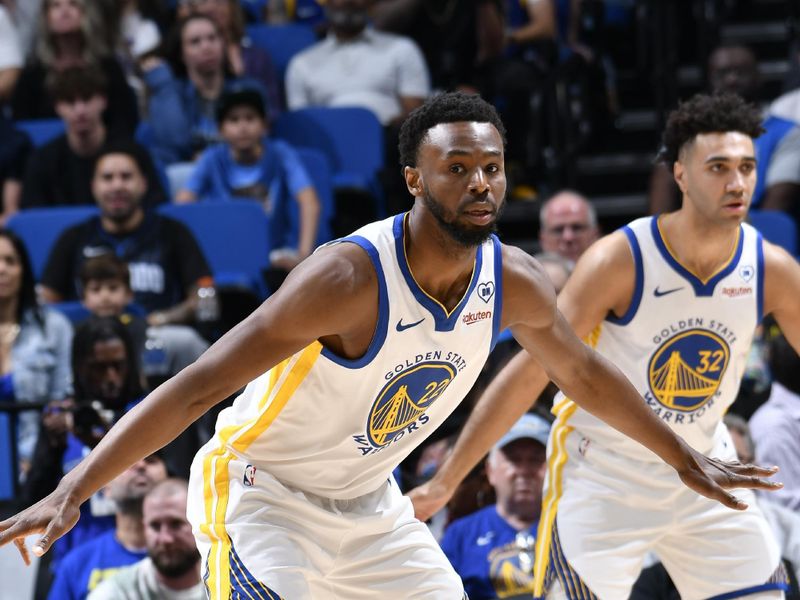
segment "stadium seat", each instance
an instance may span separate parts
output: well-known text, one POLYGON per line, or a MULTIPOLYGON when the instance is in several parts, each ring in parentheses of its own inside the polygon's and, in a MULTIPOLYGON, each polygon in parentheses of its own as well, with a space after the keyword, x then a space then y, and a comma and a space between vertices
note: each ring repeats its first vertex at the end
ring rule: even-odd
POLYGON ((35 147, 42 146, 65 132, 65 126, 63 120, 56 118, 51 119, 36 119, 15 121, 14 124, 15 129, 26 133, 35 147))
POLYGON ((222 288, 247 288, 263 300, 268 294, 263 278, 263 271, 268 265, 270 248, 267 217, 261 204, 250 201, 227 201, 223 202, 202 202, 191 204, 164 204, 157 209, 160 213, 184 223, 194 234, 210 266, 216 285, 222 288))
MULTIPOLYGON (((297 148, 296 150, 302 162, 312 179, 320 201, 321 209, 317 239, 317 246, 332 240, 332 221, 335 216, 335 208, 332 179, 331 167, 328 159, 323 153, 312 148, 297 148)), ((295 211, 298 208, 295 203, 295 211)))
POLYGON ((781 246, 794 256, 798 256, 798 249, 797 238, 798 236, 797 227, 793 219, 784 212, 771 210, 751 210, 749 213, 749 220, 752 225, 761 232, 764 238, 774 244, 781 246))
POLYGON ((268 53, 274 64, 279 81, 283 82, 288 64, 293 56, 315 43, 317 39, 315 33, 309 26, 298 24, 262 24, 252 24, 246 27, 246 33, 254 45, 263 49, 268 53))
POLYGON ((274 137, 285 140, 295 147, 309 147, 319 150, 327 156, 333 168, 333 188, 353 187, 369 191, 376 198, 378 216, 383 216, 382 193, 377 177, 384 164, 384 152, 383 129, 376 117, 371 111, 358 107, 339 107, 333 108, 316 107, 284 112, 275 121, 272 130, 274 137))
POLYGON ((8 228, 15 232, 24 242, 30 258, 34 279, 39 282, 53 245, 64 230, 73 225, 85 220, 99 212, 95 205, 76 206, 34 208, 16 213, 8 220, 8 228))

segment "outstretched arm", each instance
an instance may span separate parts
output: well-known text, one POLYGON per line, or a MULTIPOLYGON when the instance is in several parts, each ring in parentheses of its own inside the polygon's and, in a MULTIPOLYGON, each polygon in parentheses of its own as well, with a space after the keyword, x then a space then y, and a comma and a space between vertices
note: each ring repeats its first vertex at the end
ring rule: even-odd
MULTIPOLYGON (((0 524, 0 546, 14 540, 28 562, 23 537, 35 533, 45 534, 34 546, 34 553, 41 555, 77 522, 80 504, 131 464, 164 446, 210 408, 282 360, 322 337, 349 337, 362 330, 368 315, 377 316, 377 278, 365 252, 353 244, 342 244, 322 251, 294 270, 282 287, 251 315, 220 339, 196 362, 159 387, 118 422, 91 453, 79 465, 63 478, 52 494, 28 509, 0 524), (331 289, 336 289, 339 300, 333 307, 328 300, 331 289)), ((374 328, 374 321, 366 326, 374 328)))
MULTIPOLYGON (((707 458, 691 449, 647 407, 636 390, 618 369, 579 340, 564 317, 555 307, 554 295, 535 261, 520 252, 513 259, 514 268, 504 271, 504 320, 508 319, 516 338, 530 356, 516 357, 500 375, 479 403, 481 423, 472 418, 441 471, 429 484, 429 488, 412 493, 420 518, 425 518, 443 504, 469 469, 525 410, 548 376, 575 402, 623 433, 647 447, 676 469, 683 482, 691 488, 732 508, 742 509, 747 507, 722 488, 739 487, 760 487, 770 489, 778 485, 764 481, 759 477, 773 474, 775 470, 741 465, 729 465, 707 458)), ((625 283, 615 286, 613 276, 625 264, 616 260, 616 253, 594 252, 595 259, 588 258, 564 290, 567 308, 582 333, 589 333, 591 322, 599 322, 607 309, 613 310, 617 305, 612 291, 604 298, 600 289, 620 289, 625 283), (581 315, 576 301, 570 299, 584 277, 591 278, 606 274, 605 286, 595 286, 597 301, 581 315)), ((602 242, 600 246, 619 243, 613 239, 602 242)))

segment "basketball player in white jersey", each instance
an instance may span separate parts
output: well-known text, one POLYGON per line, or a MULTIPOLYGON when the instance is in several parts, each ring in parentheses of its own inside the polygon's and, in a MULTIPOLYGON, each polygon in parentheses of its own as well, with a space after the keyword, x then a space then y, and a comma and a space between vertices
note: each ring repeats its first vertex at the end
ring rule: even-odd
MULTIPOLYGON (((558 307, 578 335, 620 368, 638 389, 651 412, 699 451, 726 460, 735 460, 735 450, 721 418, 736 396, 754 329, 764 314, 773 314, 795 349, 800 348, 800 267, 786 251, 767 242, 744 221, 755 184, 755 158, 752 138, 761 133, 759 112, 735 96, 697 96, 671 114, 665 132, 665 157, 684 196, 680 211, 639 220, 597 242, 584 253, 558 299, 558 307)), ((553 407, 556 418, 548 448, 548 467, 535 563, 535 595, 541 597, 550 579, 556 579, 549 597, 627 599, 647 551, 655 551, 666 566, 684 600, 707 598, 780 598, 785 585, 778 549, 757 506, 739 513, 690 493, 656 455, 616 432, 573 402, 567 389, 553 407)), ((452 454, 430 484, 411 492, 419 518, 425 518, 445 502, 459 480, 504 431, 496 415, 502 412, 509 424, 528 408, 547 382, 538 357, 521 352, 497 378, 480 400, 452 454)), ((752 503, 752 493, 744 490, 736 496, 752 503)), ((614 394, 602 400, 613 405, 619 400, 614 394)))
POLYGON ((33 549, 40 555, 77 520, 79 504, 133 461, 163 446, 213 405, 246 384, 233 406, 220 414, 215 436, 199 453, 192 468, 189 513, 204 563, 204 578, 211 598, 363 599, 398 598, 460 599, 464 593, 460 580, 391 477, 392 470, 451 412, 473 384, 501 327, 511 327, 525 348, 546 367, 550 376, 583 405, 650 448, 696 490, 736 509, 743 507, 724 487, 775 487, 762 478, 774 470, 723 464, 693 451, 642 403, 638 393, 616 369, 582 344, 555 310, 555 296, 542 268, 522 251, 502 245, 491 233, 506 192, 503 127, 492 107, 474 95, 446 94, 431 100, 407 118, 399 137, 405 180, 416 201, 410 213, 366 226, 348 238, 321 249, 292 272, 282 287, 248 318, 217 342, 201 359, 160 387, 121 420, 97 447, 45 500, 0 524, 0 545, 14 539, 24 556, 24 535, 44 533, 33 549))

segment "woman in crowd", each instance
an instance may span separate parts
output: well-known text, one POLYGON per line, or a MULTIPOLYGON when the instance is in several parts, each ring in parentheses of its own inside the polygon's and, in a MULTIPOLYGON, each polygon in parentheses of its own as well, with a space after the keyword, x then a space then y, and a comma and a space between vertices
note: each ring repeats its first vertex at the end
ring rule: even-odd
MULTIPOLYGON (((44 403, 64 399, 71 391, 70 352, 72 329, 66 318, 56 311, 38 305, 34 287, 34 280, 28 256, 21 240, 12 232, 0 228, 0 402, 44 403)), ((38 410, 20 412, 17 422, 17 447, 23 476, 29 467, 39 429, 38 410)), ((4 432, 8 431, 9 419, 8 415, 0 415, 0 426, 4 432)))
POLYGON ((24 68, 17 82, 11 102, 11 107, 14 119, 56 118, 53 104, 46 91, 45 82, 51 73, 75 66, 88 66, 102 69, 108 82, 108 106, 104 117, 107 126, 112 132, 133 135, 138 121, 138 114, 135 95, 127 83, 123 69, 114 57, 113 47, 109 47, 107 36, 98 35, 97 31, 107 31, 113 24, 104 23, 94 3, 83 0, 47 0, 42 3, 40 15, 35 56, 24 68))

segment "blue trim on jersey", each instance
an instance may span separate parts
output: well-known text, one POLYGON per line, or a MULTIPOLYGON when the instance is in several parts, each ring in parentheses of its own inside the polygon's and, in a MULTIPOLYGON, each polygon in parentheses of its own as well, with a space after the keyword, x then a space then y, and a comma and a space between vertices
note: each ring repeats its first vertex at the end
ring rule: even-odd
POLYGON ((786 592, 790 590, 789 586, 785 583, 774 582, 776 583, 768 583, 747 588, 743 588, 732 592, 725 593, 708 598, 707 600, 728 600, 754 594, 762 591, 779 590, 786 592))
POLYGON ((494 316, 492 326, 492 335, 490 348, 490 352, 494 349, 499 337, 499 330, 501 318, 503 281, 502 274, 502 253, 501 244, 498 237, 492 233, 491 239, 493 243, 494 253, 494 279, 495 291, 494 316))
POLYGON ((338 241, 341 242, 348 242, 356 244, 366 251, 372 263, 377 275, 379 296, 378 301, 378 318, 374 335, 366 352, 362 357, 355 359, 347 359, 336 354, 328 348, 323 348, 321 354, 333 362, 341 366, 352 369, 362 368, 371 362, 383 345, 387 335, 389 312, 389 307, 387 287, 378 251, 370 241, 361 236, 349 236, 338 241))
POLYGON ((410 290, 416 299, 433 317, 436 331, 452 331, 457 323, 461 314, 477 284, 480 276, 482 265, 482 245, 477 248, 472 278, 466 292, 459 303, 448 316, 443 306, 422 290, 414 278, 406 260, 404 240, 404 218, 407 213, 396 215, 393 225, 396 252, 399 268, 410 290))
POLYGON ((760 232, 757 232, 757 244, 756 248, 757 258, 757 278, 756 287, 757 309, 757 322, 761 322, 764 316, 764 283, 765 279, 764 262, 763 238, 760 232))
POLYGON ((743 250, 744 242, 744 231, 740 225, 737 247, 734 255, 726 267, 716 274, 705 283, 687 269, 676 260, 669 251, 661 235, 658 225, 658 220, 656 216, 651 219, 651 230, 655 243, 663 258, 674 270, 691 284, 695 292, 695 296, 712 296, 717 283, 732 273, 738 264, 743 250))
POLYGON ((278 594, 254 577, 244 565, 233 546, 231 545, 229 558, 231 594, 231 598, 235 597, 232 592, 236 592, 237 598, 256 598, 264 600, 282 600, 278 594))
POLYGON ((635 287, 629 307, 621 317, 618 317, 611 312, 607 315, 606 320, 617 325, 626 325, 631 322, 638 310, 643 293, 644 281, 644 273, 642 255, 638 240, 632 229, 628 226, 625 226, 621 229, 628 239, 631 249, 635 265, 635 287))

